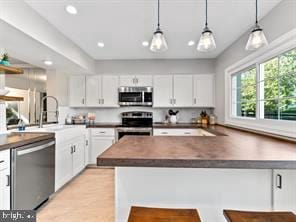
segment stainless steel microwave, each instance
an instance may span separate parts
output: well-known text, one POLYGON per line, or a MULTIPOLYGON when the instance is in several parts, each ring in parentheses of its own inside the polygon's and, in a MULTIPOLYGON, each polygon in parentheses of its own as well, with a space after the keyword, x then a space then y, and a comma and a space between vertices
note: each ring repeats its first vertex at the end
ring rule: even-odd
POLYGON ((118 95, 119 101, 119 105, 122 106, 152 106, 153 104, 153 88, 151 87, 119 87, 118 91, 119 93, 119 97, 118 95))

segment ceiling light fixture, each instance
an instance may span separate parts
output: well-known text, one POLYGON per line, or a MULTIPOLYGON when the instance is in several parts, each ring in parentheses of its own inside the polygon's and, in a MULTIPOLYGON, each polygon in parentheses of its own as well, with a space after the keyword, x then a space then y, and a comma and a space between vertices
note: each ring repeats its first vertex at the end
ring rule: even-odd
POLYGON ((77 12, 76 6, 75 8, 73 5, 67 5, 65 8, 68 13, 73 15, 77 14, 78 10, 77 12))
POLYGON ((54 63, 50 60, 43 60, 43 63, 48 66, 54 65, 52 64, 54 63))
POLYGON ((143 41, 142 44, 142 46, 146 47, 149 46, 149 42, 147 41, 143 41))
POLYGON ((150 47, 150 50, 153 52, 164 52, 168 50, 168 46, 165 38, 163 33, 160 28, 160 4, 159 0, 158 1, 158 22, 156 31, 154 32, 150 47))
POLYGON ((252 51, 262 47, 268 45, 268 43, 262 28, 259 26, 258 21, 258 1, 256 0, 256 19, 255 26, 249 36, 249 38, 245 49, 249 51, 252 51))
POLYGON ((195 41, 192 40, 188 42, 188 46, 192 46, 195 45, 195 41))
POLYGON ((206 14, 206 19, 205 26, 201 35, 197 48, 198 51, 204 52, 208 52, 213 50, 216 49, 216 45, 214 37, 212 32, 208 27, 208 7, 207 0, 205 0, 206 8, 205 6, 206 10, 205 16, 206 14))
POLYGON ((98 47, 102 48, 106 45, 102 42, 98 42, 97 45, 98 47))

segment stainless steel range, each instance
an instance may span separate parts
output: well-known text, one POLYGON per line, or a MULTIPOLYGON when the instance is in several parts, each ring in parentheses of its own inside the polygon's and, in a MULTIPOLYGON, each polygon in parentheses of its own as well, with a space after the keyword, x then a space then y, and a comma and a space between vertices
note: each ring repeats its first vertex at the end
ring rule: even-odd
POLYGON ((122 122, 122 126, 116 128, 116 141, 117 141, 121 138, 126 135, 145 136, 151 136, 152 134, 152 130, 153 116, 152 112, 124 112, 121 114, 122 122))

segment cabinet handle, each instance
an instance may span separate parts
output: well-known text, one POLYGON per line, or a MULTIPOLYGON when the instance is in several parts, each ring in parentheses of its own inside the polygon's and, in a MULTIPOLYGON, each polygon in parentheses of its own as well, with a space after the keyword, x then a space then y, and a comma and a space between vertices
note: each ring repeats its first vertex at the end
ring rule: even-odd
POLYGON ((74 152, 76 152, 76 145, 74 145, 74 152))
POLYGON ((194 99, 194 103, 195 105, 197 101, 195 97, 194 99))
POLYGON ((173 100, 174 104, 176 104, 176 99, 173 100))
POLYGON ((88 146, 88 140, 86 140, 85 143, 86 146, 88 146))
POLYGON ((161 132, 161 134, 168 134, 168 132, 161 132))
POLYGON ((73 146, 71 146, 71 152, 69 153, 73 154, 73 146))
POLYGON ((99 133, 101 134, 105 134, 107 132, 105 131, 100 131, 99 133))
POLYGON ((102 99, 102 104, 104 104, 104 99, 102 99))
POLYGON ((188 135, 192 134, 189 132, 184 132, 184 134, 188 135))
POLYGON ((135 78, 133 78, 133 84, 135 84, 135 78))
POLYGON ((82 102, 83 105, 85 103, 85 99, 83 97, 82 102))
POLYGON ((138 84, 138 78, 136 78, 136 84, 138 84))
POLYGON ((98 103, 101 104, 101 99, 98 99, 98 103))
POLYGON ((278 189, 282 189, 282 176, 279 174, 277 174, 276 177, 276 186, 278 189))
POLYGON ((173 104, 173 99, 170 99, 170 104, 173 104))
POLYGON ((10 175, 6 175, 7 179, 7 185, 5 185, 9 187, 10 185, 10 175))

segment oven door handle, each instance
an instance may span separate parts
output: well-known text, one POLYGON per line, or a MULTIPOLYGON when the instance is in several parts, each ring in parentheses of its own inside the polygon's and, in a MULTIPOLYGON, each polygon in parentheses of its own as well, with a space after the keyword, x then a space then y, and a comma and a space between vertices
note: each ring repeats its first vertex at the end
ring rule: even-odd
POLYGON ((27 154, 41 150, 51 146, 55 144, 55 141, 51 141, 53 142, 50 142, 46 144, 35 147, 22 150, 18 151, 17 152, 17 156, 21 156, 27 154))

